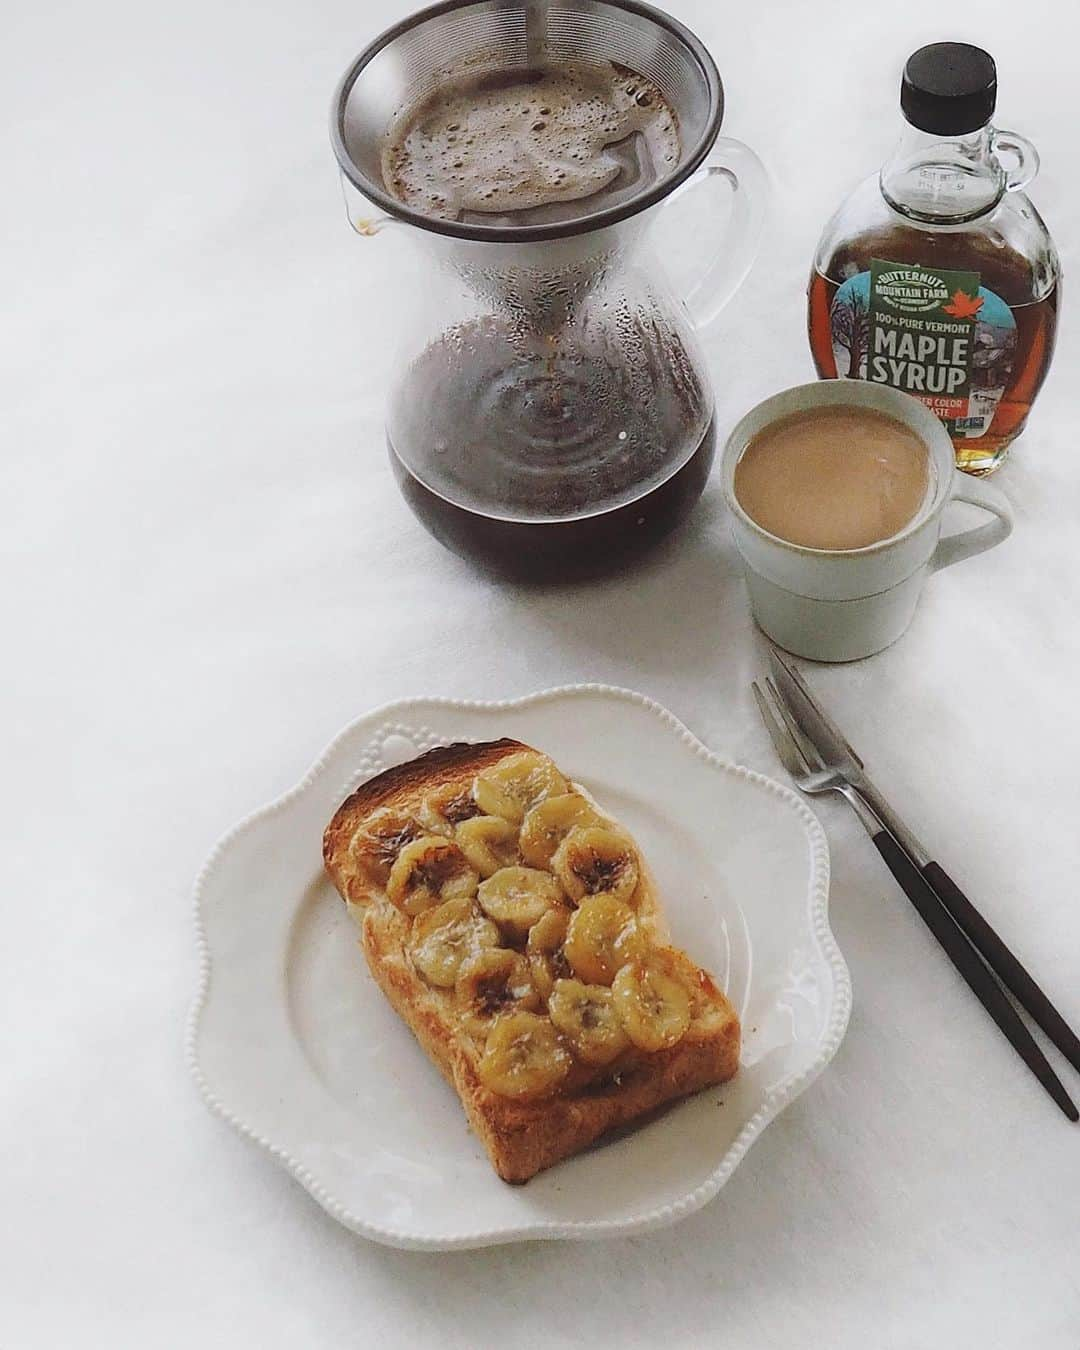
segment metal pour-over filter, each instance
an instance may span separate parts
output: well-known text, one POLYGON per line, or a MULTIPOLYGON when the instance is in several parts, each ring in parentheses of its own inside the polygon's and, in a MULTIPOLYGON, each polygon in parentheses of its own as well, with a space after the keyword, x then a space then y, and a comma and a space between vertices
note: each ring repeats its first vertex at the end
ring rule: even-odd
POLYGON ((377 39, 352 64, 341 83, 334 102, 332 133, 335 152, 344 176, 361 194, 388 214, 428 230, 463 239, 522 243, 577 234, 612 225, 663 198, 702 165, 716 137, 723 111, 722 87, 713 61, 701 43, 672 17, 632 0, 477 0, 448 0, 409 17, 377 39), (424 99, 437 86, 466 67, 476 74, 561 61, 616 62, 654 81, 677 116, 682 154, 674 171, 626 201, 566 221, 512 225, 464 223, 433 218, 414 211, 386 191, 380 167, 384 137, 396 113, 424 99))

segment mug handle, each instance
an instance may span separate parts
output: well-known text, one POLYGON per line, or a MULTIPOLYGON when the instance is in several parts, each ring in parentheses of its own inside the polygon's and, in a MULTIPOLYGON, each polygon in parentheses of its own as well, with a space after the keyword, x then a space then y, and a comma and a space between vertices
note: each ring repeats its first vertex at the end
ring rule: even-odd
POLYGON ((708 183, 723 182, 732 194, 732 223, 703 274, 683 298, 696 329, 702 330, 712 324, 746 278, 757 255, 771 192, 767 171, 759 158, 748 146, 732 138, 717 138, 706 162, 668 197, 664 207, 669 207, 686 194, 708 183))
POLYGON ((1004 541, 1013 530, 1013 512, 1008 500, 999 489, 984 481, 964 476, 956 471, 949 499, 973 505, 989 513, 994 518, 984 524, 940 540, 930 562, 930 571, 936 571, 991 548, 1004 541))

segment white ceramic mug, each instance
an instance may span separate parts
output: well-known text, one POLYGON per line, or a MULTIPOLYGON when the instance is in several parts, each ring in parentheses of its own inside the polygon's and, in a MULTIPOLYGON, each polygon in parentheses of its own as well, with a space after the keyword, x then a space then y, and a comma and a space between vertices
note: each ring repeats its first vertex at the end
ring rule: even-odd
POLYGON ((724 492, 732 517, 734 538, 744 564, 753 615, 761 629, 782 648, 806 658, 832 662, 853 660, 878 652, 899 638, 910 624, 926 577, 932 572, 999 544, 1011 533, 1013 519, 1010 506, 1000 490, 955 470, 952 442, 939 419, 914 397, 884 386, 862 381, 824 381, 793 387, 758 404, 737 424, 726 442, 722 466, 724 492), (900 420, 921 437, 930 457, 930 481, 923 505, 902 532, 860 549, 828 551, 793 544, 766 531, 747 515, 734 494, 735 466, 750 441, 767 426, 785 416, 810 409, 837 406, 872 409, 900 420), (941 540, 942 517, 948 502, 956 500, 980 507, 993 517, 989 522, 941 540))

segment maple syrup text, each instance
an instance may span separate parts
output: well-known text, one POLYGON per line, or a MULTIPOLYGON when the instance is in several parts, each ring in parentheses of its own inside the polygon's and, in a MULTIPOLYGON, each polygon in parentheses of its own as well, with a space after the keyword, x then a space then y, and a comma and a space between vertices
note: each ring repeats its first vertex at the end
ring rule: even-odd
POLYGON ((870 366, 870 380, 906 390, 933 393, 952 393, 965 384, 970 341, 968 337, 949 337, 898 331, 879 327, 874 332, 874 343, 870 366))

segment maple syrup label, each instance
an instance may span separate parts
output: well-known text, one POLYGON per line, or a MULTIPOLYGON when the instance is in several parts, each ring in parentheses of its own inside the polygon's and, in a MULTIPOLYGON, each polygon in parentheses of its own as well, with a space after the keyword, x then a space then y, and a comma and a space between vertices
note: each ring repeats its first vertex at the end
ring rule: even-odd
POLYGON ((978 438, 989 429, 1012 368, 1016 344, 1016 324, 1012 312, 997 294, 981 286, 979 273, 872 259, 870 269, 849 278, 838 288, 830 309, 830 325, 838 375, 887 385, 918 397, 942 420, 953 437, 978 438))

